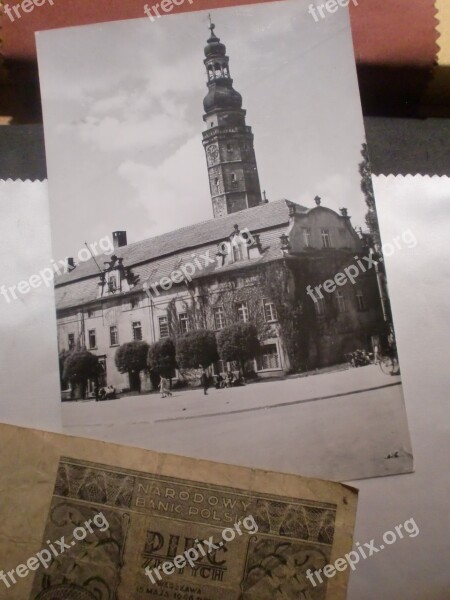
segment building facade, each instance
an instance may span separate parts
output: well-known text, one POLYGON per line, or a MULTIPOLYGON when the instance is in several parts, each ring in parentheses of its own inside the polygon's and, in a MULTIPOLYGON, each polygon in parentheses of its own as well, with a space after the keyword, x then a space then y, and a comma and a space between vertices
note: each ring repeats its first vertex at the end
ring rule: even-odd
MULTIPOLYGON (((359 347, 368 348, 383 331, 383 320, 375 270, 362 271, 355 284, 348 283, 331 294, 323 293, 314 300, 307 292, 308 287, 319 285, 370 251, 352 226, 346 210, 335 211, 323 205, 317 196, 308 208, 284 199, 270 202, 262 200, 251 129, 246 124, 241 95, 233 89, 225 47, 217 37, 211 24, 211 35, 205 48, 208 93, 204 100, 206 126, 203 136, 214 219, 128 245, 125 231, 113 232, 114 253, 76 265, 55 280, 59 352, 85 347, 97 356, 103 367, 104 382, 119 389, 137 388, 139 383, 118 372, 114 362, 115 352, 120 345, 131 340, 145 340, 149 345, 165 337, 173 338, 195 328, 205 328, 218 332, 235 321, 254 322, 263 350, 248 367, 263 376, 324 366, 343 362, 345 353, 359 347)), ((220 362, 212 367, 217 374, 235 366, 220 362)), ((143 390, 151 385, 147 374, 140 373, 143 390)))

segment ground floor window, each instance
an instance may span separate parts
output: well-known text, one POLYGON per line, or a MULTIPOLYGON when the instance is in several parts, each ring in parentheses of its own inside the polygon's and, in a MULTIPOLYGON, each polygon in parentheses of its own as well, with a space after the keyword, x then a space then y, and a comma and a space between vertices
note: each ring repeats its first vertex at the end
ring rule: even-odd
POLYGON ((258 370, 276 369, 280 368, 280 364, 278 350, 276 344, 267 344, 262 347, 261 353, 257 360, 257 364, 258 370))
POLYGON ((227 363, 220 359, 218 361, 213 364, 213 371, 215 375, 228 372, 227 371, 227 363))

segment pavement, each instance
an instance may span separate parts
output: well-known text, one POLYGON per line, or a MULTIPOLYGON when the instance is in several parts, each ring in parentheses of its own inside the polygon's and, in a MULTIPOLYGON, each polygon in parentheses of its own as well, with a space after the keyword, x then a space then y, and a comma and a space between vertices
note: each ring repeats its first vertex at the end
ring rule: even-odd
POLYGON ((174 390, 172 397, 162 399, 159 394, 127 396, 111 401, 67 402, 62 404, 64 432, 73 435, 89 437, 165 452, 271 470, 281 471, 341 481, 409 472, 413 469, 411 449, 400 376, 384 375, 377 365, 273 381, 268 380, 240 387, 218 390, 211 388, 206 396, 201 389, 174 390))

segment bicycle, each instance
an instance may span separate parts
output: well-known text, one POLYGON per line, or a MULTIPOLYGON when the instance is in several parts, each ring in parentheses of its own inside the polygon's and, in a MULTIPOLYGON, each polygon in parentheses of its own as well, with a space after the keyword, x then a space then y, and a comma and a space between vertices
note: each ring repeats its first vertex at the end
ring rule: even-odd
POLYGON ((398 364, 398 360, 389 355, 381 355, 378 360, 378 363, 382 372, 386 375, 395 375, 399 374, 398 364))

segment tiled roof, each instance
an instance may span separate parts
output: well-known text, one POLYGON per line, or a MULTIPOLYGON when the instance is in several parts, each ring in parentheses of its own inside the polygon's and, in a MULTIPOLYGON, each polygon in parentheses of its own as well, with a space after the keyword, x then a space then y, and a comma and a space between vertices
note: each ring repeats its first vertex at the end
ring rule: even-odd
MULTIPOLYGON (((160 281, 162 277, 170 277, 171 273, 182 265, 193 260, 193 255, 197 256, 209 252, 211 257, 216 257, 217 243, 229 237, 234 229, 234 225, 238 224, 240 229, 248 228, 252 234, 260 233, 260 241, 263 252, 259 258, 245 262, 247 266, 270 261, 282 257, 278 239, 289 222, 289 206, 294 204, 286 200, 279 200, 219 218, 200 223, 116 249, 115 254, 122 259, 125 267, 132 267, 134 275, 139 276, 139 282, 132 291, 142 290, 142 285, 145 281, 149 285, 160 281)), ((90 260, 80 264, 72 272, 59 277, 55 282, 55 296, 57 309, 68 308, 98 300, 98 269, 94 261, 90 260)), ((219 268, 212 264, 200 271, 196 272, 196 277, 216 272, 226 272, 230 267, 219 268)), ((110 259, 109 255, 96 256, 97 263, 102 266, 104 261, 110 259)), ((295 205, 298 212, 307 212, 306 207, 295 205)), ((246 265, 240 262, 240 268, 246 265)))
MULTIPOLYGON (((295 204, 285 199, 264 204, 219 218, 201 222, 119 248, 114 251, 115 256, 123 259, 124 266, 128 267, 188 249, 199 247, 223 240, 231 234, 236 223, 240 229, 248 228, 253 233, 268 228, 288 223, 289 217, 289 206, 295 204)), ((93 259, 81 263, 72 271, 55 278, 56 286, 94 275, 98 274, 98 269, 93 259)), ((102 268, 104 261, 111 259, 109 255, 103 254, 95 257, 98 263, 102 268)), ((297 212, 307 212, 306 207, 296 204, 297 212)))
MULTIPOLYGON (((261 256, 257 258, 218 268, 216 264, 210 264, 205 267, 205 261, 200 257, 208 253, 211 258, 216 257, 217 243, 207 244, 194 251, 191 249, 183 251, 160 258, 153 259, 133 267, 133 274, 139 277, 139 282, 132 291, 142 290, 145 281, 150 287, 152 283, 157 284, 164 277, 170 277, 173 271, 186 264, 193 261, 193 255, 199 259, 200 263, 204 268, 196 270, 193 275, 193 279, 214 273, 220 273, 252 266, 273 260, 282 256, 279 244, 279 237, 286 228, 286 223, 260 233, 260 239, 263 252, 261 256)), ((99 277, 95 274, 91 276, 55 287, 55 294, 56 305, 58 309, 62 309, 84 304, 98 300, 98 289, 99 277)))

